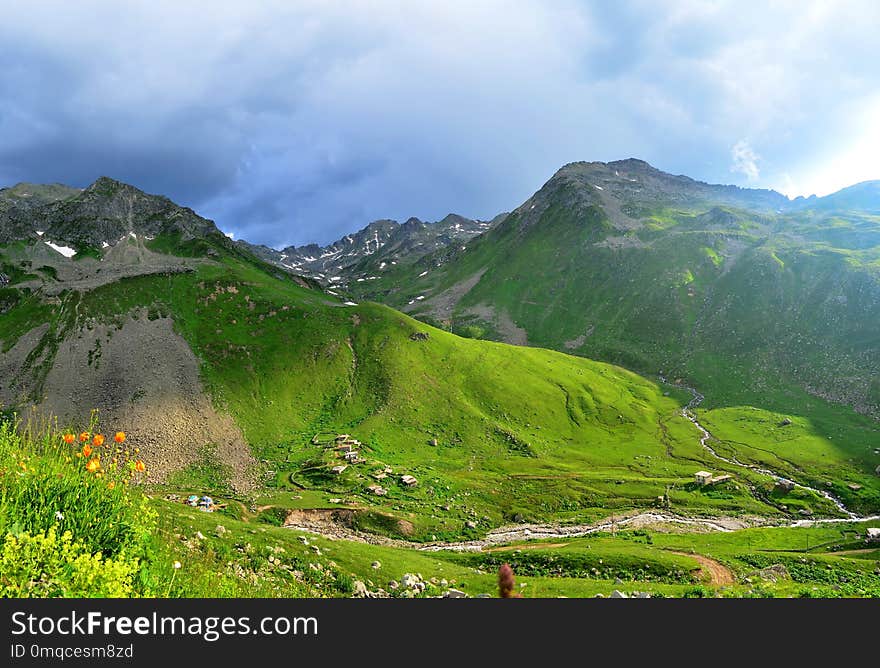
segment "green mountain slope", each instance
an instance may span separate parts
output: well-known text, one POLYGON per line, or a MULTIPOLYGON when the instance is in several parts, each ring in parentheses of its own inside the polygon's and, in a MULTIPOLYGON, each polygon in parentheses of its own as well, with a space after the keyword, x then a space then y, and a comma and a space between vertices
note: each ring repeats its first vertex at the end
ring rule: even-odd
POLYGON ((877 415, 880 402, 880 218, 866 210, 866 200, 853 210, 839 211, 835 201, 853 202, 846 194, 824 198, 811 210, 764 191, 729 190, 664 175, 634 160, 617 163, 577 163, 562 170, 499 226, 461 249, 448 250, 425 259, 412 269, 393 268, 369 286, 352 285, 353 294, 365 294, 457 331, 547 347, 619 363, 642 372, 686 377, 704 389, 709 401, 752 402, 759 398, 770 407, 778 389, 790 387, 877 415))
MULTIPOLYGON (((9 406, 36 406, 75 426, 95 407, 108 428, 125 429, 140 446, 153 482, 171 487, 241 494, 277 492, 276 500, 306 495, 314 504, 342 498, 358 527, 419 539, 472 534, 515 519, 550 520, 597 518, 614 511, 668 504, 685 513, 789 515, 801 510, 835 515, 834 505, 802 487, 780 495, 769 475, 719 460, 699 443, 700 432, 679 413, 689 395, 611 365, 551 351, 464 338, 421 323, 382 304, 345 302, 279 270, 231 243, 207 221, 133 189, 114 187, 66 200, 65 221, 99 217, 102 227, 124 234, 110 245, 66 258, 34 234, 0 247, 0 261, 16 271, 2 291, 0 400, 9 406), (340 452, 326 445, 338 434, 349 434, 361 442, 359 460, 335 475, 332 468, 343 464, 340 452), (735 479, 717 488, 697 488, 692 475, 700 469, 733 473, 735 479), (146 221, 129 211, 159 211, 146 221), (414 475, 418 484, 406 487, 401 475, 414 475)), ((872 474, 874 423, 851 415, 752 410, 715 417, 719 449, 731 450, 815 488, 825 484, 855 510, 877 508, 879 489, 872 474), (789 413, 795 419, 783 429, 778 426, 789 413)), ((562 265, 570 274, 582 248, 595 249, 611 223, 574 191, 569 194, 593 217, 575 219, 550 202, 537 220, 521 211, 466 249, 463 257, 484 272, 474 291, 502 283, 508 292, 505 312, 518 319, 535 301, 553 296, 557 279, 522 295, 527 266, 508 239, 537 256, 555 254, 542 232, 548 227, 572 254, 562 265), (485 263, 496 251, 509 253, 502 267, 485 263)), ((631 338, 613 350, 681 355, 687 339, 639 348, 664 321, 643 313, 644 334, 630 321, 631 338)), ((670 291, 650 285, 683 318, 689 315, 688 286, 701 276, 723 271, 709 252, 690 280, 670 291)), ((601 303, 611 317, 630 313, 637 302, 614 305, 613 296, 635 299, 625 291, 612 292, 617 277, 609 275, 604 295, 582 295, 570 310, 601 303)), ((60 224, 50 230, 57 243, 106 243, 91 229, 72 231, 60 224)), ((459 282, 471 276, 469 266, 450 255, 448 281, 459 282)), ((577 329, 543 318, 535 308, 535 323, 576 339, 577 329)), ((729 251, 708 244, 704 230, 690 236, 720 255, 729 251)), ((456 309, 485 304, 479 290, 456 309)), ((669 253, 681 252, 683 244, 668 244, 669 253)))

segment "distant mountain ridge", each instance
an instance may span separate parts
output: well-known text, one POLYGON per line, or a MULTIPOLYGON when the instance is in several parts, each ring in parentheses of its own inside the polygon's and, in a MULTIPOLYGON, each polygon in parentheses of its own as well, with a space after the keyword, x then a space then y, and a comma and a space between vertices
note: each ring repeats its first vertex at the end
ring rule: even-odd
POLYGON ((505 214, 488 221, 472 220, 456 214, 449 214, 440 221, 429 223, 413 217, 402 223, 388 219, 373 221, 365 227, 326 246, 311 244, 297 247, 291 246, 278 250, 261 245, 253 245, 242 239, 237 243, 263 259, 287 270, 330 283, 368 278, 368 273, 396 264, 409 264, 426 255, 455 243, 463 243, 493 227, 505 214))

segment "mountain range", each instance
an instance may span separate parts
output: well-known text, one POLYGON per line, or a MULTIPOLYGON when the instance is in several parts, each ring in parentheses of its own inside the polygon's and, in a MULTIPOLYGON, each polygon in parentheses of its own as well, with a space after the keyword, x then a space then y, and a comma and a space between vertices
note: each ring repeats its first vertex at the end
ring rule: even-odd
POLYGON ((259 490, 305 490, 358 501, 354 521, 364 528, 418 540, 466 535, 510 521, 600 517, 611 508, 644 508, 675 491, 677 506, 689 513, 838 514, 833 498, 860 512, 880 507, 876 418, 880 401, 880 219, 876 183, 861 184, 827 197, 792 200, 772 191, 710 185, 664 173, 639 160, 567 164, 522 205, 487 222, 451 215, 436 223, 379 221, 326 247, 308 246, 278 251, 228 239, 212 222, 166 199, 104 177, 84 189, 22 184, 0 192, 0 403, 20 411, 30 407, 75 426, 97 408, 102 421, 124 429, 141 445, 153 484, 243 494, 259 490), (693 487, 695 469, 725 471, 738 479, 721 494, 693 487), (354 464, 340 464, 339 452, 321 445, 342 433, 361 443, 354 464), (705 449, 685 404, 712 430, 713 451, 705 449), (803 485, 780 499, 772 475, 783 475, 803 485), (412 474, 416 486, 382 481, 412 474))
POLYGON ((461 334, 551 348, 623 365, 649 375, 665 374, 685 378, 706 392, 708 403, 756 403, 790 409, 794 388, 877 416, 880 404, 880 182, 862 183, 826 197, 789 200, 776 192, 704 184, 685 177, 666 174, 639 160, 608 163, 574 163, 561 168, 543 187, 496 226, 465 246, 450 246, 420 258, 411 266, 385 267, 377 280, 365 283, 349 280, 346 286, 355 297, 375 299, 461 334))
POLYGON ((278 250, 261 245, 253 245, 244 240, 237 241, 239 245, 265 260, 297 274, 312 277, 331 286, 345 280, 375 280, 370 274, 390 266, 409 264, 423 256, 456 244, 461 244, 490 229, 507 215, 503 213, 489 221, 476 221, 454 214, 450 214, 436 223, 427 223, 413 217, 401 224, 393 220, 376 220, 356 233, 350 234, 324 247, 312 244, 299 247, 291 246, 278 250))

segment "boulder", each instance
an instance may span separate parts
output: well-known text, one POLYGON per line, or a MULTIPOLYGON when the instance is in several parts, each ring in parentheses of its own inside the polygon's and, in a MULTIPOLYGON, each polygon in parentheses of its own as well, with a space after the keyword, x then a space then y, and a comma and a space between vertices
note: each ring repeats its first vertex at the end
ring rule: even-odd
POLYGON ((469 596, 465 592, 455 589, 450 589, 446 591, 443 597, 446 598, 466 598, 469 596))
POLYGON ((421 580, 417 575, 409 573, 405 573, 401 580, 402 586, 408 589, 424 588, 424 585, 421 580))

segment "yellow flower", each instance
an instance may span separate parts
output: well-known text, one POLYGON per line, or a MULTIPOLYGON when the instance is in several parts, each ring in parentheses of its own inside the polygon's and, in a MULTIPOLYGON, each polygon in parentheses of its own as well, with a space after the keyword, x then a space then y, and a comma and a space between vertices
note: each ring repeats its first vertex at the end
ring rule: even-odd
POLYGON ((86 468, 88 472, 93 473, 97 472, 100 468, 100 463, 97 458, 93 458, 87 463, 86 468))

